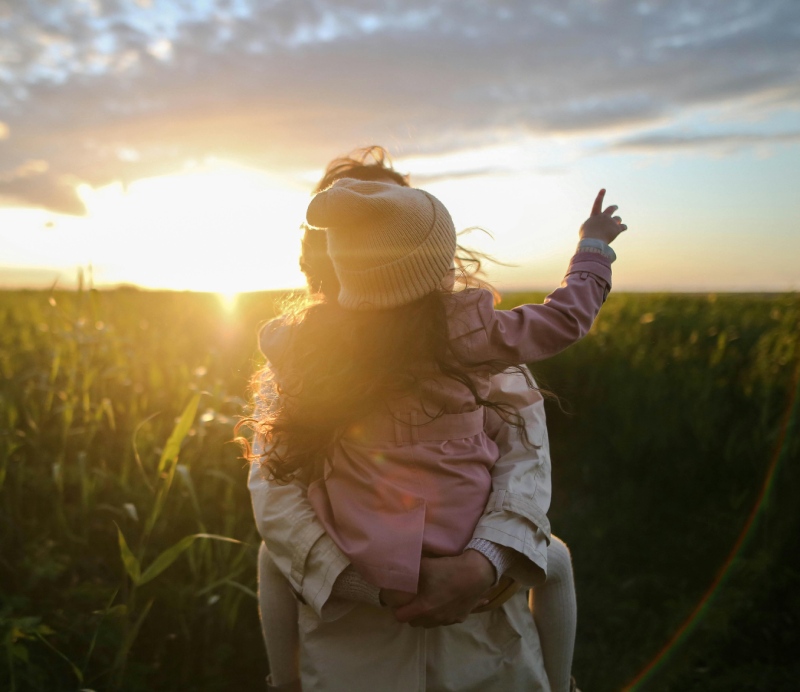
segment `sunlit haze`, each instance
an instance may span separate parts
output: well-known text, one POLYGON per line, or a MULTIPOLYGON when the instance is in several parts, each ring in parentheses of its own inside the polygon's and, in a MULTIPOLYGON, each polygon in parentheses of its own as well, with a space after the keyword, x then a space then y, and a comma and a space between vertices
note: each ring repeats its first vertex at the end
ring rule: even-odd
POLYGON ((77 277, 77 268, 91 266, 95 285, 132 284, 150 288, 214 291, 222 294, 296 286, 303 282, 297 260, 300 234, 299 227, 309 195, 259 171, 214 162, 182 174, 140 180, 124 188, 118 183, 95 189, 84 185, 77 190, 88 211, 84 217, 55 215, 39 210, 7 210, 2 213, 13 220, 1 230, 6 262, 33 269, 31 280, 44 279, 70 285, 77 277))
POLYGON ((490 278, 502 288, 547 288, 559 282, 595 192, 603 186, 631 229, 617 241, 616 290, 733 291, 800 290, 800 202, 796 190, 800 164, 800 4, 787 0, 692 3, 597 1, 455 5, 440 2, 378 3, 368 11, 359 4, 225 2, 210 0, 201 3, 137 2, 0 3, 0 33, 7 46, 0 60, 0 287, 71 286, 91 265, 94 284, 233 293, 301 286, 299 229, 313 184, 329 159, 362 145, 381 144, 393 154, 397 168, 444 201, 459 228, 480 226, 492 234, 474 233, 465 241, 509 264, 490 267, 490 278))

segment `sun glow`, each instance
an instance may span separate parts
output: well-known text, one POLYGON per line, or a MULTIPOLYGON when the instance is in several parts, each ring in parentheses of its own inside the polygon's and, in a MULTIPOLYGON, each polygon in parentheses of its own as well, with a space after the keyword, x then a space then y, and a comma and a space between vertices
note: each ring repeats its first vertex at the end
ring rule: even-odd
POLYGON ((235 310, 239 295, 239 292, 217 292, 217 295, 224 310, 229 313, 233 312, 235 310))
POLYGON ((304 282, 296 261, 300 251, 299 223, 303 220, 308 199, 307 192, 289 186, 276 178, 254 170, 223 163, 213 163, 179 175, 140 180, 125 188, 118 184, 96 189, 85 186, 78 191, 88 210, 87 218, 63 220, 63 227, 74 226, 82 249, 83 264, 92 264, 99 284, 128 283, 146 287, 217 292, 225 296, 225 305, 233 305, 235 293, 301 286, 304 282))

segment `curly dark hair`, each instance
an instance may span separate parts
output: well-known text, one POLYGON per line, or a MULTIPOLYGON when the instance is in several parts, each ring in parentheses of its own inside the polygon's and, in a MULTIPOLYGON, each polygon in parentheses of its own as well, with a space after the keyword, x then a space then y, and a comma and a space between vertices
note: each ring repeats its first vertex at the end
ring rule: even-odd
MULTIPOLYGON (((513 368, 522 373, 532 387, 529 375, 522 366, 499 360, 470 363, 454 352, 449 336, 445 297, 448 291, 438 290, 410 304, 387 310, 359 311, 348 310, 331 301, 322 300, 300 308, 288 318, 289 342, 273 365, 281 375, 278 379, 270 365, 256 377, 261 406, 257 406, 258 414, 244 422, 266 441, 263 457, 258 457, 271 479, 286 483, 296 477, 307 483, 321 475, 323 462, 331 457, 333 446, 349 427, 373 413, 388 410, 387 402, 408 396, 424 399, 425 388, 433 381, 451 380, 469 392, 477 405, 493 409, 503 421, 518 429, 525 444, 529 446, 524 420, 514 406, 486 399, 480 395, 474 376, 478 371, 494 373, 513 368)), ((428 411, 435 418, 446 411, 428 411)))

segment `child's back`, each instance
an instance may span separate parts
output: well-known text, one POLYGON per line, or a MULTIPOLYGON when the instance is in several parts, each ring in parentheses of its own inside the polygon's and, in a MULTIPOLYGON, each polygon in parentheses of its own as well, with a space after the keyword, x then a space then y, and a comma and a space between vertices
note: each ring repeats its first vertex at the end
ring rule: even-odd
MULTIPOLYGON (((421 556, 459 555, 465 548, 488 499, 491 483, 490 471, 498 455, 487 409, 478 404, 488 396, 490 376, 499 369, 548 358, 578 340, 588 331, 610 288, 610 260, 596 252, 577 252, 571 263, 563 284, 540 305, 525 305, 510 311, 495 311, 491 292, 478 289, 439 293, 446 317, 448 349, 453 363, 460 365, 471 386, 443 373, 434 360, 416 362, 413 393, 383 399, 378 409, 353 421, 335 443, 322 477, 309 486, 309 498, 327 531, 366 579, 382 588, 416 592, 421 556)), ((294 376, 284 368, 282 355, 292 354, 296 327, 277 320, 262 332, 261 348, 279 375, 294 376)))

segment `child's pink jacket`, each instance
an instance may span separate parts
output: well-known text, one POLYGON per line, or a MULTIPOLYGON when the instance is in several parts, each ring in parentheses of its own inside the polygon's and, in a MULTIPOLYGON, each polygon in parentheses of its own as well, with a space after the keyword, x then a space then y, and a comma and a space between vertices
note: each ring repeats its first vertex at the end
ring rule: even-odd
MULTIPOLYGON (((492 438, 497 424, 496 416, 486 414, 465 386, 439 375, 426 382, 423 395, 386 402, 386 408, 350 427, 337 446, 322 478, 309 486, 308 498, 325 529, 365 579, 381 587, 416 593, 421 556, 457 555, 464 550, 485 507, 491 487, 490 471, 499 454, 492 438)), ((467 363, 477 364, 471 378, 483 397, 488 393, 491 370, 478 364, 498 359, 513 364, 525 364, 551 357, 583 337, 589 330, 611 287, 610 260, 598 253, 579 251, 572 259, 563 284, 540 304, 524 305, 509 311, 494 310, 492 293, 473 288, 448 296, 448 329, 453 350, 467 363)), ((261 348, 270 361, 292 342, 284 327, 276 320, 261 332, 261 348)))

